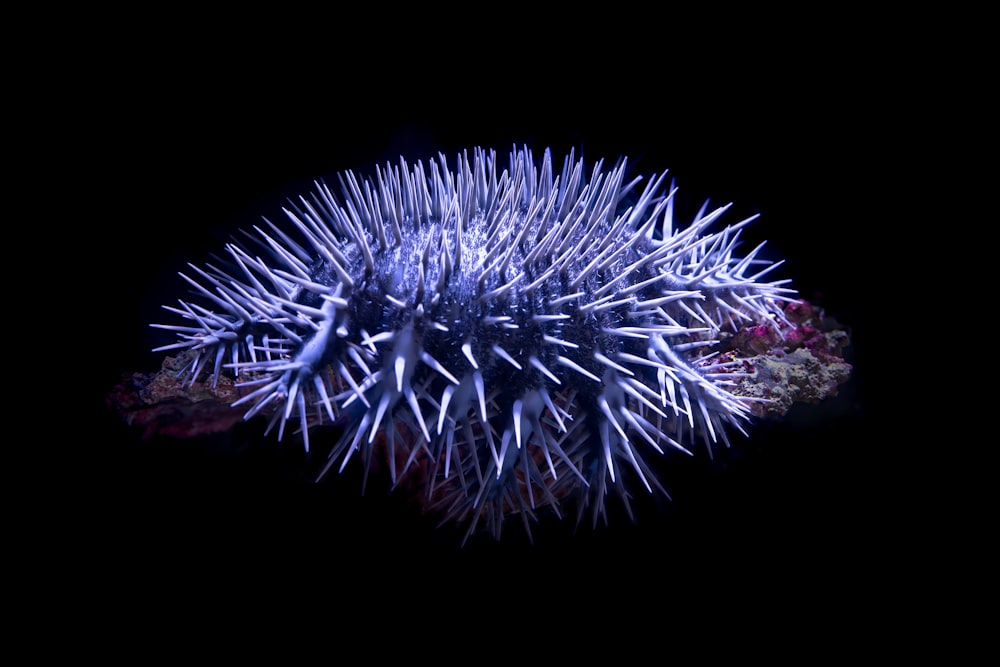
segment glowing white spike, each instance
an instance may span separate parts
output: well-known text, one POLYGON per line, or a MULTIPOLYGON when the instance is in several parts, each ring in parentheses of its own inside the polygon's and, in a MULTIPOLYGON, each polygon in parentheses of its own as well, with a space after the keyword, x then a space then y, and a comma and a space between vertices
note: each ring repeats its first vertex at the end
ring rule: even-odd
POLYGON ((608 421, 618 433, 623 442, 627 442, 627 437, 624 430, 615 417, 613 412, 603 394, 597 397, 598 406, 607 418, 608 421))
POLYGON ((462 345, 461 349, 463 353, 469 361, 474 369, 478 369, 479 367, 477 362, 472 353, 472 347, 470 342, 466 342, 462 345))
POLYGON ((632 371, 623 366, 622 366, 599 352, 595 352, 593 356, 595 360, 630 376, 635 375, 632 371))
POLYGON ((413 414, 417 421, 426 442, 430 442, 430 436, 423 416, 422 411, 415 394, 411 388, 407 387, 404 394, 413 414))
POLYGON ((342 362, 338 362, 338 373, 348 384, 352 391, 354 396, 358 398, 367 408, 371 407, 365 396, 364 392, 362 391, 348 371, 346 367, 342 362))
POLYGON ((513 423, 517 447, 521 449, 521 422, 523 403, 521 399, 516 399, 512 407, 512 411, 513 423))
POLYGON ((439 363, 439 362, 430 355, 424 351, 421 351, 420 355, 425 364, 433 368, 455 385, 459 384, 459 380, 439 363))
POLYGON ((597 382, 601 382, 601 379, 597 376, 583 368, 570 359, 559 355, 557 358, 558 363, 562 364, 583 375, 597 382))
POLYGON ((473 373, 473 379, 479 401, 481 419, 484 424, 488 423, 487 418, 486 401, 485 397, 484 382, 482 374, 478 370, 473 373))
POLYGON ((319 375, 314 375, 313 378, 314 387, 319 395, 321 405, 324 406, 328 415, 331 420, 336 420, 334 409, 326 390, 326 386, 322 379, 319 375))
POLYGON ((608 429, 608 423, 605 421, 601 421, 598 429, 601 438, 606 467, 612 482, 615 482, 614 462, 613 462, 608 429))
POLYGON ((375 417, 372 421, 372 426, 368 440, 369 445, 373 442, 379 430, 380 424, 388 406, 390 401, 389 393, 384 391, 380 398, 375 417))
POLYGON ((529 363, 534 367, 544 374, 557 384, 561 384, 561 381, 547 368, 546 368, 536 356, 533 355, 529 357, 529 363))
POLYGON ((545 342, 562 346, 575 349, 580 347, 575 343, 566 341, 547 335, 543 335, 543 339, 545 342))
POLYGON ((403 301, 391 295, 387 294, 383 296, 385 296, 386 300, 399 308, 404 309, 406 308, 407 304, 403 301))
POLYGON ((447 385, 442 392, 442 396, 440 402, 439 416, 437 426, 437 432, 439 436, 443 430, 443 425, 447 414, 447 410, 453 395, 457 388, 453 385, 447 385))
POLYGON ((493 352, 499 357, 508 362, 518 370, 522 370, 522 366, 508 353, 502 348, 496 344, 492 346, 493 352))
POLYGON ((404 355, 398 355, 395 360, 394 365, 396 381, 396 390, 401 393, 403 390, 404 377, 406 362, 404 355))

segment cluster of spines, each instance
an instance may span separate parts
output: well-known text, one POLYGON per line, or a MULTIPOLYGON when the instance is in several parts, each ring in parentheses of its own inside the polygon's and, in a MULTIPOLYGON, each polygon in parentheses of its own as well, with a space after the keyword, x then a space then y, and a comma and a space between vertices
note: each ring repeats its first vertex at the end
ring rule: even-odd
POLYGON ((603 513, 608 484, 629 504, 619 462, 633 470, 646 489, 664 491, 632 442, 638 438, 660 453, 664 444, 686 453, 694 435, 701 434, 709 448, 749 416, 748 406, 728 390, 741 373, 739 360, 719 359, 711 350, 721 330, 764 321, 775 325, 792 291, 761 278, 777 265, 756 260, 760 247, 740 259, 735 253, 741 229, 751 218, 711 234, 707 230, 728 207, 702 212, 684 229, 673 228, 673 188, 664 195, 662 174, 636 193, 640 178, 625 182, 626 161, 605 172, 599 161, 587 179, 582 161, 570 154, 556 176, 548 150, 538 166, 527 148, 511 152, 509 170, 500 170, 495 153, 460 154, 456 173, 447 171, 444 158, 410 169, 403 160, 363 182, 350 172, 340 176, 343 205, 324 183, 285 210, 297 239, 265 219, 267 230, 255 227, 264 258, 232 242, 230 266, 194 268, 201 281, 183 276, 211 306, 183 302, 171 310, 189 321, 185 326, 153 325, 178 332, 180 342, 161 348, 198 351, 187 371, 192 382, 207 370, 215 377, 228 368, 243 378, 244 396, 233 405, 249 405, 247 417, 269 412, 281 438, 287 422, 296 421, 307 449, 312 423, 345 416, 348 424, 331 453, 328 468, 360 451, 367 467, 379 449, 385 453, 394 483, 410 467, 423 467, 428 496, 446 519, 467 520, 470 533, 481 520, 498 536, 503 516, 516 511, 527 519, 539 505, 558 509, 560 498, 577 494, 580 511, 590 505, 594 522, 603 513))

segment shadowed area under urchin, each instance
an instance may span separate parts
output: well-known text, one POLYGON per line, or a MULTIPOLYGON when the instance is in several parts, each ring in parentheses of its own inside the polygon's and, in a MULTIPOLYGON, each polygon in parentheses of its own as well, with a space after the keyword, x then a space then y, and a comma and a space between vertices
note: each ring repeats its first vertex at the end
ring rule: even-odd
POLYGON ((466 538, 483 529, 499 539, 505 522, 517 516, 527 532, 541 512, 595 525, 606 513, 609 499, 628 505, 635 493, 667 494, 649 462, 668 453, 709 456, 751 419, 782 413, 795 401, 816 402, 834 393, 851 371, 840 355, 847 335, 799 297, 757 246, 743 251, 740 231, 755 218, 724 222, 727 207, 701 210, 687 223, 674 222, 674 188, 664 174, 632 175, 627 160, 587 165, 571 153, 559 162, 546 150, 538 160, 526 146, 501 159, 495 151, 476 148, 453 158, 388 164, 363 178, 348 172, 287 203, 282 222, 264 221, 211 262, 191 265, 182 275, 191 292, 167 307, 173 321, 153 324, 177 336, 158 350, 171 353, 161 373, 137 379, 133 392, 120 391, 119 410, 153 431, 187 435, 230 427, 239 420, 257 418, 281 439, 293 438, 309 449, 311 429, 333 423, 339 434, 318 477, 354 464, 416 494, 430 514, 464 526, 466 538), (185 405, 166 419, 155 407, 185 405))

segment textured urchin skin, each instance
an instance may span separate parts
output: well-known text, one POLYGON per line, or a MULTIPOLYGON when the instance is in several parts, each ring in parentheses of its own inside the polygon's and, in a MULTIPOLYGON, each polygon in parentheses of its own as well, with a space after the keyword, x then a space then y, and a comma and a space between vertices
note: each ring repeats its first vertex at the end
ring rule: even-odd
POLYGON ((626 158, 607 170, 600 161, 587 172, 571 151, 557 173, 548 149, 537 163, 528 147, 512 150, 504 166, 493 151, 462 152, 451 172, 444 156, 411 167, 403 160, 361 180, 350 171, 339 176, 339 191, 322 184, 284 209, 290 225, 256 227, 249 244, 230 243, 227 260, 182 274, 197 298, 167 308, 185 322, 152 326, 177 332, 178 342, 157 349, 197 352, 183 373, 193 381, 204 375, 235 374, 244 393, 233 405, 268 418, 280 437, 291 422, 308 449, 310 427, 330 419, 346 424, 322 474, 344 467, 358 453, 367 470, 376 459, 386 462, 393 483, 417 477, 431 506, 445 519, 467 522, 467 536, 483 524, 498 538, 505 515, 520 513, 527 528, 539 508, 559 509, 573 497, 579 521, 587 511, 596 523, 612 493, 628 507, 631 487, 665 493, 645 459, 671 448, 689 454, 698 441, 710 451, 751 416, 747 401, 730 391, 744 371, 741 359, 715 351, 723 332, 766 322, 780 332, 784 305, 795 292, 763 277, 778 264, 757 258, 760 246, 743 256, 736 255, 741 229, 754 218, 710 231, 727 207, 700 211, 686 228, 674 227, 672 189, 664 189, 665 174, 628 179, 626 158))

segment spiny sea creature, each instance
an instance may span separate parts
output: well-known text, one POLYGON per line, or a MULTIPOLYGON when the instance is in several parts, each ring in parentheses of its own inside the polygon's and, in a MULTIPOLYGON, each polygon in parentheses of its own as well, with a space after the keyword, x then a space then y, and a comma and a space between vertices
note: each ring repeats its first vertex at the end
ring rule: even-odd
POLYGON ((529 147, 513 148, 504 167, 494 150, 462 151, 450 172, 444 155, 410 166, 403 158, 363 180, 350 171, 339 175, 339 195, 324 182, 283 209, 290 225, 256 225, 249 241, 229 243, 227 259, 183 275, 197 298, 166 307, 184 323, 151 325, 177 333, 178 341, 156 349, 191 352, 186 379, 234 374, 243 395, 232 404, 246 410, 245 419, 263 414, 281 438, 290 424, 308 451, 310 429, 330 419, 343 426, 322 474, 345 467, 357 452, 367 472, 376 458, 385 461, 393 484, 416 474, 430 505, 445 520, 467 522, 467 537, 483 524, 499 539, 505 515, 520 514, 526 527, 543 506, 558 515, 568 498, 576 500, 578 522, 588 510, 595 525, 610 495, 619 496, 628 511, 632 486, 666 494, 645 458, 670 448, 690 455, 699 440, 710 451, 750 418, 749 400, 731 391, 745 371, 741 360, 717 350, 722 335, 750 324, 771 327, 780 335, 786 303, 796 300, 787 280, 764 279, 778 264, 758 258, 762 244, 743 256, 736 255, 742 230, 755 216, 710 232, 728 206, 709 211, 706 203, 686 227, 673 224, 675 184, 665 189, 666 173, 629 179, 627 157, 607 169, 601 159, 589 171, 571 150, 558 172, 548 149, 537 163, 529 147))

